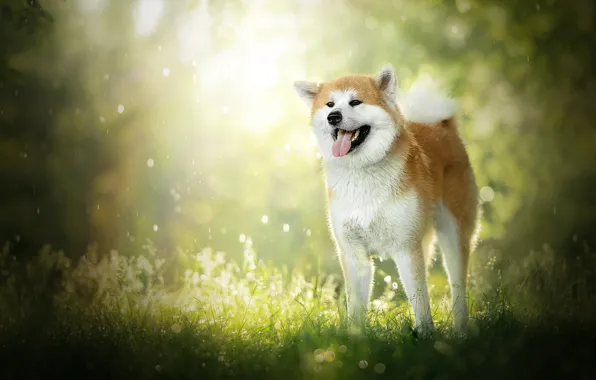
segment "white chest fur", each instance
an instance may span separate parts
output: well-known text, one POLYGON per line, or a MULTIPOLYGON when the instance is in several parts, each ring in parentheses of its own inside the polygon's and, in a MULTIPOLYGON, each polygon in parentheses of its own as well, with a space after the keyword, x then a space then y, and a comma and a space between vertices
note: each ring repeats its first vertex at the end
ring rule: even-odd
POLYGON ((331 225, 337 238, 346 241, 357 242, 382 255, 387 251, 398 249, 409 241, 413 233, 419 225, 418 210, 418 198, 414 191, 402 194, 398 193, 402 175, 402 163, 392 163, 370 169, 341 169, 329 170, 327 174, 327 181, 332 194, 329 204, 329 213, 331 225))
POLYGON ((373 220, 377 217, 382 205, 388 201, 391 195, 391 191, 389 186, 375 186, 376 184, 369 176, 356 172, 351 172, 340 176, 336 176, 337 180, 329 183, 333 195, 330 204, 330 215, 333 222, 341 224, 348 222, 353 223, 363 228, 367 229, 373 220))

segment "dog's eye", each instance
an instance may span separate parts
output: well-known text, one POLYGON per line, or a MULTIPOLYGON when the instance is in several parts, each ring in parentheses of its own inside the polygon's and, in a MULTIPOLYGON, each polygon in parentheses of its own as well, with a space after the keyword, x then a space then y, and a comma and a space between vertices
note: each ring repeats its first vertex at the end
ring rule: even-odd
POLYGON ((327 106, 331 108, 332 107, 335 105, 334 102, 329 102, 325 104, 327 105, 327 106))
POLYGON ((353 107, 358 105, 362 103, 361 101, 357 100, 353 100, 349 102, 350 106, 352 106, 353 107))

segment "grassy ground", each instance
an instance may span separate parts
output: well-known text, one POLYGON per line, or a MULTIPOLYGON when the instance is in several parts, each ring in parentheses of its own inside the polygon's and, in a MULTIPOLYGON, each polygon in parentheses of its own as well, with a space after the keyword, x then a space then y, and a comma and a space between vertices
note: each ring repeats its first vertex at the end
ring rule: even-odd
POLYGON ((336 293, 337 280, 329 276, 309 276, 259 263, 251 247, 246 246, 244 263, 237 265, 216 252, 205 250, 197 254, 181 253, 177 259, 181 269, 178 283, 170 284, 163 279, 167 269, 154 253, 127 259, 116 256, 97 261, 91 254, 75 265, 59 254, 46 250, 26 266, 13 260, 7 251, 1 256, 0 379, 57 379, 61 378, 142 379, 146 378, 181 379, 357 379, 380 378, 420 379, 492 379, 533 378, 590 379, 596 377, 596 327, 588 314, 568 303, 553 309, 540 309, 498 292, 473 305, 469 335, 464 338, 452 336, 443 276, 433 274, 433 308, 438 330, 434 337, 422 340, 411 329, 411 318, 397 282, 383 275, 381 292, 371 306, 369 327, 361 333, 350 331, 343 324, 341 302, 336 293))

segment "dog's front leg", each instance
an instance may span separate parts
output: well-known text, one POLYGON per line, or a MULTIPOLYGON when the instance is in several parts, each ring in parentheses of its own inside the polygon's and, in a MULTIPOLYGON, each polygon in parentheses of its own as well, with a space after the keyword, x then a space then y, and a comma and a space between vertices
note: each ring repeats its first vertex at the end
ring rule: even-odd
POLYGON ((434 331, 434 326, 431 314, 429 295, 427 285, 425 264, 422 249, 418 244, 414 244, 414 248, 410 250, 397 250, 392 256, 397 266, 399 275, 410 304, 414 312, 416 330, 424 334, 434 331))
POLYGON ((349 242, 342 238, 338 238, 338 245, 339 250, 338 254, 344 277, 347 301, 348 322, 352 322, 359 327, 363 327, 365 322, 366 313, 370 296, 372 285, 374 269, 373 263, 364 247, 356 242, 349 242))

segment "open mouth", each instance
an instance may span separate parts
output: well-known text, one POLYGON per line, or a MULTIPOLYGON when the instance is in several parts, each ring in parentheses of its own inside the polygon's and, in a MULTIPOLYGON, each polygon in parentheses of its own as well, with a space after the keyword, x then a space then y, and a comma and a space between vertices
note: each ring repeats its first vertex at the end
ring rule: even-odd
POLYGON ((351 131, 347 131, 342 129, 337 128, 333 130, 332 135, 334 142, 332 148, 332 152, 334 156, 339 157, 343 156, 351 152, 356 148, 363 143, 370 131, 371 127, 368 125, 364 125, 359 128, 355 130, 351 131))

